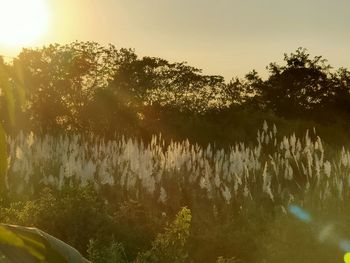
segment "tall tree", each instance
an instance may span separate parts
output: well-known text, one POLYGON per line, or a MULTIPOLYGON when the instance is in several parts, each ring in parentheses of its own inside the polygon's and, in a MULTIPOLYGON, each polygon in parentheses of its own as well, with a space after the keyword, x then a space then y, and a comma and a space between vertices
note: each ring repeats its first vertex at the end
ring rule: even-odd
POLYGON ((270 76, 262 88, 261 92, 264 100, 267 105, 278 113, 286 116, 295 115, 299 115, 308 112, 320 109, 329 105, 331 95, 332 97, 330 75, 330 67, 321 56, 317 56, 312 59, 305 49, 299 48, 296 52, 289 55, 285 54, 284 59, 287 65, 281 66, 275 63, 270 64, 268 68, 270 72, 270 76))
POLYGON ((89 42, 74 42, 74 43, 62 46, 57 44, 44 47, 40 49, 24 49, 14 61, 14 69, 16 69, 16 74, 21 76, 21 81, 25 89, 27 104, 27 111, 33 121, 37 121, 39 126, 45 130, 56 129, 60 127, 76 128, 76 126, 79 122, 79 112, 92 96, 95 89, 104 85, 108 82, 113 66, 114 61, 111 60, 109 54, 113 52, 113 48, 104 48, 95 43, 89 42))

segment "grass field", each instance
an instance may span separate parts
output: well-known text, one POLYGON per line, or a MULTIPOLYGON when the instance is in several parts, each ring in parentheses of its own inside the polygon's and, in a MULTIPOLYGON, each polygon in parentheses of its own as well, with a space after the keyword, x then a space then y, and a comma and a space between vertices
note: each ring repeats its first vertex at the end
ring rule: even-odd
MULTIPOLYGON (((25 224, 34 224, 72 244, 85 253, 90 241, 90 256, 97 254, 91 252, 92 238, 99 249, 109 255, 110 259, 103 258, 101 262, 114 262, 111 258, 117 251, 126 262, 144 259, 141 254, 148 250, 152 255, 152 245, 159 244, 156 233, 169 231, 169 224, 183 207, 187 207, 192 219, 189 228, 180 232, 184 235, 182 244, 172 250, 173 256, 165 255, 159 256, 159 263, 177 255, 181 262, 316 262, 340 262, 343 254, 349 246, 347 239, 350 235, 350 228, 346 223, 350 216, 349 195, 350 173, 350 154, 348 150, 325 146, 314 130, 306 131, 304 137, 298 139, 295 135, 281 136, 275 126, 264 123, 262 129, 258 131, 255 143, 239 143, 223 149, 210 145, 204 147, 184 141, 180 142, 165 142, 160 135, 153 137, 151 142, 145 143, 132 138, 123 138, 107 141, 95 136, 68 135, 59 137, 47 136, 39 137, 34 134, 20 134, 15 138, 8 138, 9 152, 9 167, 7 177, 8 197, 3 203, 2 220, 25 224), (95 217, 95 212, 109 227, 108 238, 99 236, 101 228, 97 219, 86 230, 80 221, 86 216, 95 217), (69 218, 76 234, 75 238, 63 236, 58 226, 70 225, 69 218), (55 209, 61 212, 60 218, 38 219, 45 212, 55 214, 55 209), (70 210, 64 202, 75 203, 70 210), (293 212, 293 207, 300 210, 300 214, 293 212), (84 189, 90 189, 87 195, 84 189)), ((175 237, 163 234, 169 239, 175 237)))

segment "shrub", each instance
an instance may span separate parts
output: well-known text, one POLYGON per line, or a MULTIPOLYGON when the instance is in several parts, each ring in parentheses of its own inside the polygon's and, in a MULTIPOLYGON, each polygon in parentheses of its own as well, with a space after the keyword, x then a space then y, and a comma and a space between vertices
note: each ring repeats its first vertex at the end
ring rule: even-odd
POLYGON ((187 208, 183 208, 176 216, 175 220, 166 228, 164 233, 158 234, 157 238, 153 241, 151 249, 145 252, 139 254, 136 260, 137 263, 156 262, 172 262, 176 263, 187 262, 188 258, 188 253, 186 249, 187 241, 190 234, 191 218, 192 220, 191 211, 187 208))
POLYGON ((126 263, 128 262, 123 245, 124 244, 114 241, 112 241, 108 247, 104 246, 104 244, 99 244, 99 242, 95 240, 90 240, 88 251, 89 260, 94 263, 126 263))
POLYGON ((13 203, 7 208, 2 208, 1 215, 2 222, 27 226, 34 226, 45 231, 71 245, 80 251, 84 253, 91 238, 95 238, 106 235, 112 228, 112 223, 111 218, 107 213, 104 203, 99 199, 94 190, 90 187, 76 189, 67 189, 61 192, 55 192, 48 188, 43 190, 39 198, 31 201, 13 203))

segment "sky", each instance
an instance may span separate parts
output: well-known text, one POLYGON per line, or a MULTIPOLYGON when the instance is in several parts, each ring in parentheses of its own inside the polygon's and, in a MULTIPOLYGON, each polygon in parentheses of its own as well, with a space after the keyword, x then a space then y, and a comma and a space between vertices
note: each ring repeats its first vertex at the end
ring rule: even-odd
MULTIPOLYGON (((76 40, 83 41, 94 41, 104 44, 110 43, 120 47, 134 48, 139 56, 152 56, 161 57, 173 62, 187 61, 190 65, 203 69, 204 74, 223 75, 227 81, 235 76, 242 77, 254 68, 264 77, 267 73, 265 67, 271 62, 282 62, 284 53, 291 53, 299 47, 306 47, 312 56, 321 55, 335 68, 342 67, 350 68, 350 0, 296 0, 292 1, 280 0, 46 0, 49 14, 48 31, 29 46, 38 47, 50 43, 65 44, 76 40)), ((14 56, 20 51, 18 47, 4 47, 0 46, 0 54, 14 56)))

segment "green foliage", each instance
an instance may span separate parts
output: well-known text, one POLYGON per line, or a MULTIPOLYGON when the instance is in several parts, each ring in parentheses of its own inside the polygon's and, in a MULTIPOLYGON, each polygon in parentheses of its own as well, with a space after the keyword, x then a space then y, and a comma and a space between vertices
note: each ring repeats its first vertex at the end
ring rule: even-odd
POLYGON ((188 208, 184 208, 176 215, 176 219, 166 228, 164 233, 158 235, 152 243, 151 249, 138 255, 136 262, 140 263, 149 262, 175 262, 173 263, 187 262, 189 258, 186 245, 190 234, 190 229, 192 217, 191 212, 188 208))
POLYGON ((55 193, 49 189, 44 189, 39 198, 32 201, 14 203, 8 208, 3 208, 1 212, 1 221, 13 224, 31 226, 35 226, 68 243, 79 250, 85 252, 90 239, 100 237, 104 235, 110 231, 111 223, 111 218, 107 215, 106 208, 102 201, 98 199, 95 192, 89 187, 84 189, 69 190, 59 193, 55 193))
MULTIPOLYGON (((350 211, 345 209, 349 194, 347 188, 347 150, 340 152, 336 146, 349 144, 350 94, 350 72, 346 69, 332 70, 320 56, 312 57, 302 48, 284 57, 284 66, 273 63, 268 67, 270 74, 265 81, 254 70, 241 79, 235 78, 227 84, 221 76, 206 76, 198 69, 183 63, 172 63, 160 58, 150 57, 138 57, 132 49, 117 49, 113 46, 102 47, 96 43, 75 42, 67 45, 52 45, 38 49, 26 49, 9 65, 0 60, 0 160, 1 190, 5 192, 5 179, 9 158, 13 173, 8 178, 10 188, 0 210, 0 220, 4 222, 38 227, 74 246, 84 255, 88 246, 90 258, 97 262, 126 262, 136 260, 140 262, 215 262, 292 262, 296 257, 298 262, 310 262, 315 259, 333 261, 325 252, 340 253, 328 247, 323 251, 313 237, 314 232, 279 213, 291 202, 301 203, 312 208, 321 214, 336 208, 344 209, 343 213, 335 210, 334 215, 347 218, 350 211), (62 158, 62 152, 50 156, 48 148, 58 143, 36 145, 36 151, 23 138, 16 142, 8 140, 10 147, 6 143, 5 131, 10 134, 22 129, 36 131, 37 138, 49 138, 53 135, 74 131, 83 135, 76 141, 67 136, 69 147, 62 158), (144 170, 137 170, 143 152, 149 154, 148 142, 152 141, 152 135, 161 133, 164 140, 155 147, 161 168, 165 158, 171 166, 179 160, 189 158, 186 166, 167 171, 162 175, 153 170, 145 179, 141 176, 144 170), (134 149, 132 165, 117 158, 98 150, 108 146, 106 139, 124 135, 133 137, 140 144, 126 143, 125 137, 116 143, 134 149), (98 152, 91 160, 94 171, 89 179, 93 186, 82 186, 69 175, 60 172, 61 160, 66 168, 81 171, 92 150, 98 152), (270 129, 256 134, 264 120, 277 125, 281 135, 274 135, 270 129), (244 172, 228 177, 224 172, 217 178, 216 170, 224 171, 225 162, 244 172), (183 205, 192 209, 183 209, 161 235, 157 234, 168 219, 167 214, 174 215, 183 205), (304 136, 305 130, 314 128, 324 140, 326 154, 321 149, 317 135, 312 133, 310 138, 304 136), (109 174, 118 182, 107 186, 101 177, 109 174), (20 155, 26 151, 42 157, 43 162, 20 155), (59 188, 41 189, 50 181, 59 182, 59 188), (112 162, 116 163, 108 173, 101 168, 103 163, 112 162), (153 183, 152 193, 147 193, 141 184, 153 183), (120 171, 132 166, 136 169, 126 175, 120 171), (200 171, 195 169, 202 160, 206 168, 200 171), (332 164, 332 177, 323 171, 332 164), (230 158, 236 156, 249 156, 243 161, 230 158), (81 149, 87 149, 82 156, 73 156, 81 149), (136 178, 134 184, 125 186, 132 176, 136 178), (20 176, 19 168, 27 169, 25 176, 20 176), (248 157, 255 159, 249 170, 248 157), (296 251, 304 251, 295 257, 289 256, 296 251), (80 144, 81 138, 88 138, 85 144, 80 144), (192 154, 210 158, 192 158, 192 154), (163 188, 163 201, 158 195, 163 188), (175 153, 174 162, 169 153, 175 153), (198 172, 199 177, 190 177, 198 172)), ((88 169, 75 177, 83 179, 88 169)), ((150 155, 148 164, 158 160, 150 155)), ((111 146, 126 152, 111 141, 111 146)))
POLYGON ((344 68, 334 71, 321 56, 312 57, 305 49, 300 48, 289 55, 285 54, 283 66, 272 62, 268 67, 269 75, 265 81, 253 70, 242 79, 234 78, 226 84, 222 76, 203 75, 200 69, 181 63, 173 63, 157 57, 138 57, 134 50, 109 46, 102 46, 93 42, 75 42, 65 45, 51 45, 36 49, 24 49, 11 64, 0 62, 1 79, 0 90, 0 117, 6 131, 13 133, 22 129, 54 133, 73 130, 83 133, 93 133, 108 137, 129 134, 149 140, 151 135, 162 133, 165 138, 182 140, 188 138, 203 145, 214 141, 224 146, 237 140, 255 140, 249 134, 260 126, 254 119, 267 119, 272 116, 278 126, 286 118, 295 122, 305 122, 314 121, 316 125, 325 126, 339 125, 346 135, 349 130, 350 72, 344 68), (256 123, 251 130, 251 123, 256 123))
POLYGON ((132 200, 129 200, 118 204, 118 208, 114 210, 113 221, 117 226, 115 230, 115 237, 118 241, 123 243, 126 255, 130 260, 137 256, 138 252, 147 249, 149 245, 159 231, 161 231, 165 222, 164 218, 160 218, 152 213, 155 207, 143 205, 139 202, 136 202, 132 200))
MULTIPOLYGON (((343 225, 339 229, 340 234, 334 237, 350 237, 350 229, 345 224, 350 216, 350 207, 347 203, 349 193, 347 186, 350 166, 349 151, 324 144, 313 130, 302 136, 279 136, 276 128, 265 123, 258 133, 255 144, 247 145, 239 142, 228 149, 201 147, 188 142, 172 143, 167 148, 159 138, 154 137, 150 146, 138 141, 104 141, 99 137, 85 142, 78 136, 36 138, 35 134, 28 137, 20 134, 14 141, 9 136, 11 159, 15 162, 10 164, 9 175, 13 178, 29 178, 21 184, 34 190, 9 191, 7 200, 1 203, 0 221, 7 223, 34 226, 44 230, 75 247, 84 255, 88 252, 90 259, 97 262, 208 262, 278 262, 282 261, 293 262, 294 251, 303 251, 295 257, 300 262, 307 262, 316 259, 339 257, 339 248, 319 240, 317 231, 327 229, 328 221, 340 220, 343 225), (320 219, 314 227, 297 222, 287 211, 289 204, 298 204, 312 211, 320 219), (89 177, 91 181, 79 184, 89 171, 81 168, 89 163, 90 167, 101 167, 98 159, 106 157, 103 170, 89 177), (66 165, 58 156, 67 154, 74 157, 74 163, 70 157, 62 160, 71 160, 69 171, 59 172, 56 162, 66 165), (40 169, 34 168, 35 174, 27 174, 27 160, 40 164, 40 169), (130 186, 121 180, 122 176, 129 179, 135 178, 135 184, 130 186), (184 205, 173 222, 169 223, 170 218, 184 205), (51 188, 41 189, 43 179, 51 188), (124 160, 114 167, 113 160, 124 160), (138 168, 144 164, 152 166, 142 169, 138 168), (160 179, 152 181, 155 173, 160 179), (192 177, 197 170, 198 178, 192 177), (51 157, 51 151, 58 155, 51 157), (157 161, 162 159, 162 167, 157 161)), ((291 127, 303 128, 303 123, 289 122, 291 127)), ((9 190, 17 188, 9 181, 9 190)))
POLYGON ((90 240, 88 251, 89 259, 94 263, 125 263, 129 262, 127 259, 124 248, 122 243, 117 242, 113 241, 107 248, 104 244, 98 244, 99 242, 95 240, 90 240))

